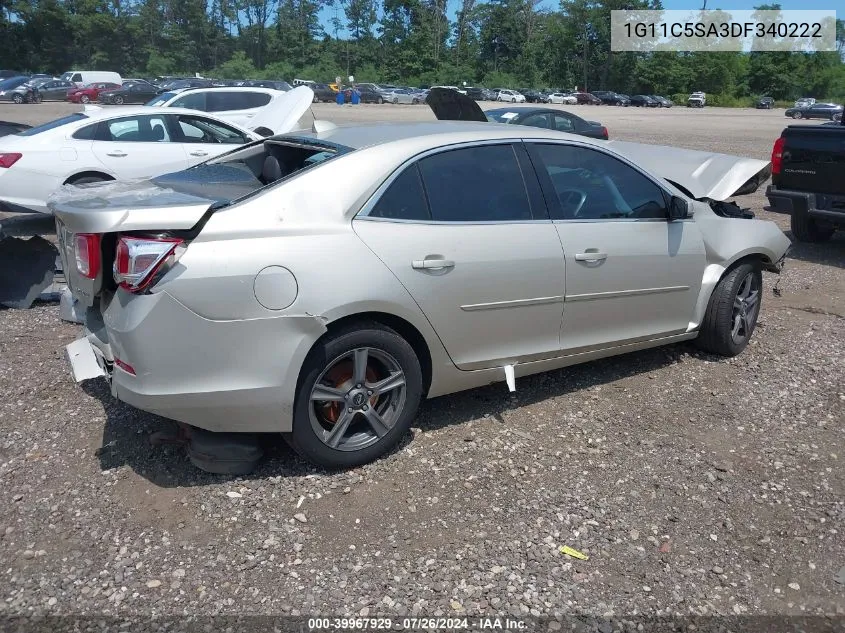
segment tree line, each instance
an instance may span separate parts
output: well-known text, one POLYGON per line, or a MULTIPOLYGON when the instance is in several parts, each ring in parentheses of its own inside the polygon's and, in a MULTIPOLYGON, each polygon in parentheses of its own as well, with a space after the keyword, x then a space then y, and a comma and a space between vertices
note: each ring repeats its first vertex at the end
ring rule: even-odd
MULTIPOLYGON (((57 73, 73 68, 118 70, 125 76, 151 76, 199 73, 217 78, 332 79, 353 74, 356 80, 421 85, 464 83, 489 87, 579 89, 674 95, 699 90, 706 92, 711 103, 729 105, 763 93, 784 101, 807 95, 845 101, 845 23, 837 21, 838 53, 749 52, 648 53, 610 52, 610 11, 616 9, 660 9, 660 0, 561 0, 558 10, 543 9, 539 0, 462 0, 454 16, 447 11, 447 0, 0 0, 0 68, 57 73)), ((764 5, 758 8, 779 9, 779 5, 764 5)))

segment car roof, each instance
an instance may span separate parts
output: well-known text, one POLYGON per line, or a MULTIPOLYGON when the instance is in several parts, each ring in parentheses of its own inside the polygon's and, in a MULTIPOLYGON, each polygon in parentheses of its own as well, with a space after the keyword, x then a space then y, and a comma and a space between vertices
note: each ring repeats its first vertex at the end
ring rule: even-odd
POLYGON ((505 139, 552 139, 577 138, 579 142, 594 143, 591 139, 548 129, 483 122, 445 121, 435 121, 422 123, 383 123, 372 125, 337 127, 317 133, 294 132, 278 137, 293 136, 309 136, 354 149, 361 149, 405 140, 409 141, 413 140, 432 149, 455 143, 505 139))
POLYGON ((202 116, 208 118, 213 119, 234 127, 241 127, 218 117, 211 113, 185 108, 165 108, 154 106, 110 106, 106 108, 93 109, 97 106, 88 108, 80 113, 85 115, 90 122, 127 116, 141 115, 164 114, 170 115, 177 114, 186 114, 202 116))
MULTIPOLYGON (((202 92, 251 92, 267 94, 281 94, 284 92, 275 89, 257 86, 203 86, 199 87, 187 87, 179 91, 180 96, 187 93, 202 92)), ((176 92, 175 91, 167 91, 169 92, 176 92)))

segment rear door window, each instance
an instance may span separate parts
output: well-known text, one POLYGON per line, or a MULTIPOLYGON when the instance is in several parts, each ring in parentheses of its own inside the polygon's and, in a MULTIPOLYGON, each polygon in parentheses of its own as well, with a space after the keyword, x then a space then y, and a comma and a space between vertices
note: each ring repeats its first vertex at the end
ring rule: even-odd
POLYGON ((175 107, 198 110, 202 111, 206 111, 206 93, 198 92, 200 93, 189 93, 175 99, 170 105, 170 107, 175 107))
POLYGON ((413 164, 402 172, 391 184, 368 214, 369 217, 409 220, 426 221, 431 219, 427 202, 418 166, 413 164))
POLYGON ((442 152, 420 160, 419 165, 426 194, 428 198, 432 220, 446 222, 484 222, 527 221, 532 219, 531 207, 520 167, 513 147, 509 144, 496 145, 485 145, 442 152))
POLYGON ((100 123, 99 130, 100 140, 127 142, 167 142, 171 140, 164 116, 142 116, 126 117, 100 123))
POLYGON ((249 93, 244 93, 248 108, 259 108, 268 104, 271 99, 271 95, 266 93, 256 92, 251 92, 249 93))
POLYGON ((242 110, 251 108, 247 97, 247 93, 222 91, 220 92, 210 92, 207 96, 207 112, 216 112, 242 110))

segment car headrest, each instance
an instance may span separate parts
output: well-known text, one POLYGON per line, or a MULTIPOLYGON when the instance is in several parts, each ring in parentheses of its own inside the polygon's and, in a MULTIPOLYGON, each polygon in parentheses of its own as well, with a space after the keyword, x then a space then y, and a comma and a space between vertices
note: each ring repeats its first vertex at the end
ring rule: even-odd
POLYGON ((267 184, 279 180, 282 176, 282 170, 278 159, 273 156, 267 156, 264 161, 262 171, 262 180, 267 184))

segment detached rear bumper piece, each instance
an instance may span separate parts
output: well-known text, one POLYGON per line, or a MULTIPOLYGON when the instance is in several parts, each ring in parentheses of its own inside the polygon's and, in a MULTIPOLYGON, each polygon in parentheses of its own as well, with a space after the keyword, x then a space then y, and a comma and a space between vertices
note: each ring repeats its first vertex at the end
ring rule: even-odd
POLYGON ((841 195, 808 193, 804 192, 780 189, 774 185, 769 185, 765 193, 773 212, 786 214, 805 213, 812 217, 839 225, 845 225, 845 196, 841 195))

